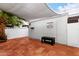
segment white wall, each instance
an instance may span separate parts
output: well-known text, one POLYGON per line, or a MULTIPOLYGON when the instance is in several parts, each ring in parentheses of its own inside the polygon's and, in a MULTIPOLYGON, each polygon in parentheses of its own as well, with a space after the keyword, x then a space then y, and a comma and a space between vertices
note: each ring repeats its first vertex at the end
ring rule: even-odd
POLYGON ((67 42, 67 18, 69 17, 65 16, 63 16, 61 17, 49 19, 38 21, 31 23, 31 26, 29 27, 34 27, 36 29, 32 30, 30 28, 30 34, 29 32, 30 37, 38 39, 41 39, 42 36, 45 36, 56 37, 56 40, 55 38, 56 42, 63 44, 66 44, 67 42), (53 28, 51 29, 47 29, 47 27, 46 27, 48 22, 53 22, 52 26, 53 24, 53 28))
POLYGON ((35 29, 34 30, 30 30, 30 31, 29 35, 33 38, 35 38, 40 39, 42 35, 43 36, 49 36, 56 37, 56 42, 63 44, 66 44, 70 46, 79 47, 79 22, 77 23, 72 23, 68 24, 67 21, 68 16, 62 16, 62 17, 50 19, 40 21, 34 22, 30 25, 33 27, 35 27, 35 29), (48 22, 53 22, 53 24, 51 24, 55 27, 51 29, 47 29, 46 26, 47 21, 48 22))
POLYGON ((72 46, 79 47, 79 23, 71 23, 67 25, 68 37, 68 45, 72 46))
POLYGON ((31 26, 29 27, 34 27, 36 29, 32 30, 30 28, 29 36, 30 34, 30 37, 38 39, 41 39, 42 36, 45 36, 56 37, 56 20, 52 19, 47 19, 49 20, 39 21, 31 23, 31 26), (47 26, 48 21, 49 22, 53 22, 52 26, 53 24, 53 28, 52 29, 48 29, 47 26))
POLYGON ((25 37, 26 36, 27 37, 29 32, 27 27, 23 27, 25 28, 6 28, 5 31, 6 34, 8 39, 18 38, 21 37, 25 37))
POLYGON ((67 20, 68 16, 62 16, 64 17, 56 18, 57 22, 56 21, 57 26, 56 24, 57 30, 56 28, 57 32, 56 35, 57 33, 56 37, 57 35, 56 40, 57 38, 56 42, 63 44, 67 44, 67 20))

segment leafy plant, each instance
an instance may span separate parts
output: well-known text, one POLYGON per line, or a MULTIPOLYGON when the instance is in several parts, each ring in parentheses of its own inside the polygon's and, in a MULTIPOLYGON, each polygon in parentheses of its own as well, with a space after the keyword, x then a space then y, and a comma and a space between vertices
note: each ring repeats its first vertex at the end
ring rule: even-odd
POLYGON ((20 19, 16 16, 10 16, 8 19, 8 24, 12 24, 14 26, 18 26, 18 27, 23 24, 21 20, 22 19, 20 19))
POLYGON ((0 42, 3 42, 7 40, 7 37, 5 33, 5 24, 6 26, 10 24, 10 25, 14 26, 18 26, 18 27, 23 24, 22 19, 21 19, 18 17, 4 11, 0 11, 0 42))
POLYGON ((6 25, 9 25, 10 24, 14 26, 18 26, 18 27, 23 24, 22 19, 18 18, 20 17, 15 16, 3 11, 1 11, 0 14, 0 19, 4 18, 2 19, 5 21, 6 25))

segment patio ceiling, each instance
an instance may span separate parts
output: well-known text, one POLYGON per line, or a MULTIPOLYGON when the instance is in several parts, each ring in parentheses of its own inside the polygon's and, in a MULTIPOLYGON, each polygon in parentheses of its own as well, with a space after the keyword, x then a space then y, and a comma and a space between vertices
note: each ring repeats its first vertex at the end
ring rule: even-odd
POLYGON ((52 11, 47 7, 45 3, 0 3, 0 9, 5 11, 8 12, 12 13, 22 18, 23 18, 28 21, 31 20, 39 18, 48 17, 52 17, 58 15, 58 14, 53 11, 52 11))

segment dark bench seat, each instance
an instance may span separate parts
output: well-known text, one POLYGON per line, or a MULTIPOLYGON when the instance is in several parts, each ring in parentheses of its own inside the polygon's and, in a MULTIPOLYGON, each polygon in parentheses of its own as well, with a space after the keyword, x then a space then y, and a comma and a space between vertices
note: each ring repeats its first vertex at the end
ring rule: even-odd
POLYGON ((41 42, 43 43, 47 43, 52 45, 55 44, 55 37, 48 37, 44 36, 42 37, 41 38, 41 42))

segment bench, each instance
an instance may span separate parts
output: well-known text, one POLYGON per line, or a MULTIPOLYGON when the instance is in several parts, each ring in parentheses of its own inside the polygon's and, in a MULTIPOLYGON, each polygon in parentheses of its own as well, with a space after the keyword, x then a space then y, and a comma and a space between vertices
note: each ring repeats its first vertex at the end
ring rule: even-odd
POLYGON ((55 37, 50 37, 44 36, 42 37, 41 38, 41 42, 44 43, 50 44, 53 45, 55 44, 55 37))

